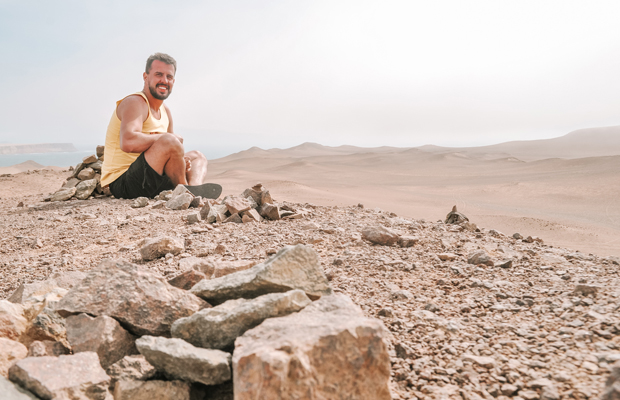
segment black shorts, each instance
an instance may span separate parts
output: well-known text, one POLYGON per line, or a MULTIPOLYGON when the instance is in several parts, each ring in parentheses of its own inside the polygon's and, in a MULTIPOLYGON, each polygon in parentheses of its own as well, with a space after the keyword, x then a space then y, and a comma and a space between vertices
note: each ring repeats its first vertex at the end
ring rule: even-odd
POLYGON ((149 165, 145 159, 144 153, 141 153, 139 157, 131 164, 127 171, 113 182, 109 186, 111 193, 117 198, 131 199, 139 197, 145 197, 152 198, 158 195, 161 191, 174 189, 175 187, 169 177, 165 175, 160 175, 149 165))

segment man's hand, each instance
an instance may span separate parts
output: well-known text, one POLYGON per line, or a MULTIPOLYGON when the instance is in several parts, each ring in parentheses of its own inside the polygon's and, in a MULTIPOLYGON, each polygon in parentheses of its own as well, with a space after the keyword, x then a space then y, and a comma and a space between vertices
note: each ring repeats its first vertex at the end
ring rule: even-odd
POLYGON ((185 156, 184 157, 186 168, 186 173, 190 171, 191 169, 191 159, 189 157, 185 156))

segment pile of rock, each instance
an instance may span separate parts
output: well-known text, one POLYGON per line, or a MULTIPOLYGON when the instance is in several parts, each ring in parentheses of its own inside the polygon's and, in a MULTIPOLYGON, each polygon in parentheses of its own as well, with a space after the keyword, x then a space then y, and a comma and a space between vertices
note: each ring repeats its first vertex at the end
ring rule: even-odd
POLYGON ((73 198, 83 200, 87 199, 95 194, 110 196, 109 188, 102 188, 100 184, 101 170, 103 162, 104 146, 96 146, 96 153, 83 158, 82 162, 76 165, 71 176, 68 178, 60 189, 54 193, 44 198, 45 201, 65 201, 73 198))
POLYGON ((114 399, 231 399, 257 399, 307 398, 309 392, 313 398, 348 399, 389 399, 390 360, 386 340, 387 330, 380 320, 364 316, 360 308, 344 295, 333 294, 315 251, 302 244, 283 248, 271 258, 250 268, 215 278, 198 280, 189 291, 177 288, 144 267, 121 261, 104 260, 97 268, 79 276, 56 276, 45 282, 21 286, 9 300, 0 300, 0 374, 11 380, 0 377, 0 392, 9 399, 57 398, 109 399, 112 391, 114 399))

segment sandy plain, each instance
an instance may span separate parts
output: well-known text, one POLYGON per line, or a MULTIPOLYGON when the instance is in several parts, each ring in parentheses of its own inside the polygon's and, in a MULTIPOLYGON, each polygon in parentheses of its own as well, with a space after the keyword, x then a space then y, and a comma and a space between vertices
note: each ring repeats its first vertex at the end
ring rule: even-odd
MULTIPOLYGON (((236 194, 257 182, 262 182, 279 199, 294 202, 308 202, 324 206, 364 204, 368 208, 378 208, 406 217, 434 221, 444 218, 453 205, 479 226, 500 231, 508 235, 518 232, 525 236, 539 236, 549 244, 604 256, 620 256, 620 126, 579 130, 555 139, 512 142, 489 146, 466 148, 445 148, 434 146, 423 146, 419 148, 363 148, 351 146, 328 147, 309 142, 292 148, 263 150, 256 147, 211 161, 209 168, 211 180, 224 186, 224 194, 236 194)), ((43 168, 32 161, 15 166, 0 168, 0 174, 14 174, 11 179, 0 178, 0 199, 9 202, 21 196, 32 196, 32 202, 40 201, 39 196, 58 190, 67 174, 62 168, 43 168)))

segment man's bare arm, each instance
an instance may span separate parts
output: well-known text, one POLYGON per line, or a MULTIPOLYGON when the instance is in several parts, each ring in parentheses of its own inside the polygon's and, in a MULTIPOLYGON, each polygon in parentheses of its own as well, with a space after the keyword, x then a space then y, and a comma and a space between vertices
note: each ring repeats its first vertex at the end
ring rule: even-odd
POLYGON ((148 118, 148 106, 141 96, 129 96, 120 103, 117 109, 117 117, 121 120, 120 135, 120 146, 122 151, 132 153, 140 153, 149 149, 160 137, 159 135, 144 134, 142 131, 143 122, 148 118))

